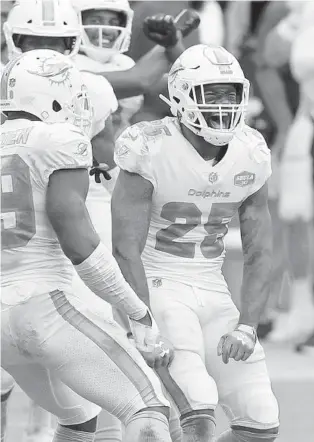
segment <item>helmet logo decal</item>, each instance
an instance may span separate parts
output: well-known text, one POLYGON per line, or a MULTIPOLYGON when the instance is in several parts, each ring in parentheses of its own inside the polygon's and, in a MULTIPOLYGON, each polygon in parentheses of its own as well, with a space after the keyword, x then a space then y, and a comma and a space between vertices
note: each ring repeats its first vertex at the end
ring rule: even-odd
POLYGON ((208 46, 204 48, 203 53, 203 54, 212 64, 217 65, 229 65, 229 67, 232 63, 232 59, 230 58, 230 54, 222 48, 220 47, 218 47, 208 46))
POLYGON ((232 60, 227 52, 222 48, 218 47, 214 48, 210 47, 206 47, 204 50, 204 55, 213 65, 217 66, 221 74, 227 75, 231 75, 233 74, 232 65, 232 60))
POLYGON ((51 84, 64 84, 69 78, 69 72, 71 68, 72 70, 72 65, 68 63, 64 60, 61 61, 54 57, 50 56, 41 59, 41 64, 36 71, 28 70, 29 73, 32 74, 43 77, 48 78, 51 84))

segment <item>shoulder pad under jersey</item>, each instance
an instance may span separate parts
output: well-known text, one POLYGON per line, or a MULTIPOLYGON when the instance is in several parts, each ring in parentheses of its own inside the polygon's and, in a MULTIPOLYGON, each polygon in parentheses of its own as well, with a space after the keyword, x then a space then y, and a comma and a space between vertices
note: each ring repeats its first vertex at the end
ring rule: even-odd
POLYGON ((156 152, 158 152, 158 147, 163 138, 164 132, 167 128, 158 120, 155 122, 141 122, 134 125, 125 130, 120 136, 116 142, 115 153, 115 163, 122 169, 130 172, 139 174, 149 181, 154 185, 156 184, 153 167, 152 160, 156 152))
POLYGON ((70 124, 65 123, 55 124, 47 124, 43 123, 38 138, 35 144, 35 148, 28 151, 28 157, 37 171, 42 184, 45 185, 48 183, 49 177, 55 170, 66 169, 88 168, 92 166, 92 150, 90 141, 86 135, 78 128, 70 124))
POLYGON ((269 149, 264 138, 260 132, 246 125, 244 128, 243 134, 245 138, 245 142, 248 143, 248 148, 249 158, 251 159, 253 168, 254 169, 255 179, 251 186, 250 193, 251 194, 255 193, 258 190, 264 185, 271 175, 272 171, 271 166, 271 154, 269 149))

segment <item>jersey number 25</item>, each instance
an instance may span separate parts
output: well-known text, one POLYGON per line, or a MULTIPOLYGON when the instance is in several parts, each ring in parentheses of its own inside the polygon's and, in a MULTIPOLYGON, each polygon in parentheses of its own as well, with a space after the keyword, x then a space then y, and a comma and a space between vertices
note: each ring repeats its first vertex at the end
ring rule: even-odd
MULTIPOLYGON (((166 228, 159 230, 156 235, 156 241, 155 248, 160 251, 173 255, 185 258, 195 258, 196 242, 189 241, 174 241, 182 237, 202 223, 202 213, 198 207, 193 203, 183 202, 169 202, 163 206, 161 213, 161 217, 173 223, 166 228), (176 223, 177 218, 186 219, 186 224, 176 223)), ((207 233, 199 246, 203 256, 208 259, 213 259, 218 257, 224 252, 224 245, 223 238, 228 231, 228 224, 239 205, 238 203, 213 203, 211 209, 207 222, 203 224, 204 229, 207 233)))

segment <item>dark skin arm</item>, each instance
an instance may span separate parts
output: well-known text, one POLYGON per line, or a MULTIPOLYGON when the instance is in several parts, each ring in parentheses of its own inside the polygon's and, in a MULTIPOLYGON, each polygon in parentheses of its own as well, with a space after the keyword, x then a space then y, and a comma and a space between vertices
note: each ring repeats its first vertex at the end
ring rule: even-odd
MULTIPOLYGON (((65 169, 56 171, 50 176, 46 198, 46 212, 53 228, 56 233, 61 247, 64 253, 71 261, 74 266, 80 264, 92 254, 99 244, 100 240, 91 222, 85 203, 86 198, 89 186, 89 177, 87 169, 65 169)), ((151 321, 149 313, 137 322, 139 322, 145 325, 151 325, 151 321)))
POLYGON ((49 219, 58 237, 62 250, 74 265, 80 264, 93 253, 100 241, 99 237, 95 231, 86 208, 85 202, 89 186, 89 178, 87 169, 74 169, 72 170, 59 170, 54 172, 50 177, 48 186, 46 200, 46 211, 49 219))
POLYGON ((109 170, 115 167, 115 163, 113 158, 115 143, 115 139, 114 130, 112 122, 112 117, 110 116, 106 121, 105 127, 103 130, 93 137, 92 142, 93 156, 98 163, 103 163, 108 164, 109 170))
MULTIPOLYGON (((112 246, 113 254, 118 263, 123 276, 137 294, 140 299, 149 307, 149 292, 144 268, 141 257, 146 242, 151 216, 153 185, 147 180, 137 174, 131 173, 121 170, 112 195, 112 246)), ((165 355, 162 359, 153 360, 146 355, 143 355, 148 365, 157 369, 163 366, 166 367, 173 359, 172 351, 169 355, 165 355)), ((125 323, 126 315, 119 309, 116 313, 119 315, 120 323, 125 323)), ((162 336, 161 340, 171 347, 171 344, 162 336)))
POLYGON ((118 99, 144 94, 150 91, 153 86, 158 82, 165 73, 169 71, 170 65, 184 52, 185 48, 182 38, 187 35, 199 25, 199 16, 195 13, 185 13, 180 28, 177 27, 177 19, 161 14, 151 17, 147 17, 144 22, 145 35, 158 44, 138 60, 135 66, 126 71, 112 72, 105 72, 101 73, 111 84, 118 99))
POLYGON ((113 254, 117 261, 124 277, 143 302, 149 307, 149 294, 144 267, 141 258, 141 254, 145 246, 151 217, 151 213, 153 186, 150 182, 138 175, 121 170, 112 196, 112 246, 113 254))
POLYGON ((143 94, 158 81, 163 74, 169 70, 169 63, 164 53, 164 48, 155 46, 151 51, 146 54, 137 62, 135 66, 130 69, 125 71, 109 72, 100 73, 111 83, 118 100, 121 99, 143 94))
POLYGON ((245 200, 239 208, 239 214, 241 235, 244 260, 243 279, 241 291, 241 303, 239 323, 250 325, 256 327, 262 314, 269 296, 272 265, 272 231, 271 220, 268 208, 268 196, 267 183, 262 188, 245 200))

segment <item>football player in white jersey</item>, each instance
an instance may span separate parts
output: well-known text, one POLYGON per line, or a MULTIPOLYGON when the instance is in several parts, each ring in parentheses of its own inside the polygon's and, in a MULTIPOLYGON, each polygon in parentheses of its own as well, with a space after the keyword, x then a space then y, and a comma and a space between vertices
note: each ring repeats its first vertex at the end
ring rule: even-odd
MULTIPOLYGON (((81 29, 79 17, 69 2, 56 0, 30 0, 26 2, 17 2, 9 14, 3 28, 7 43, 9 59, 13 59, 21 53, 35 49, 46 48, 53 49, 72 58, 77 54, 80 45, 81 29)), ((99 162, 103 162, 113 155, 107 156, 107 150, 113 151, 113 137, 110 131, 110 124, 106 132, 104 128, 105 122, 117 107, 117 101, 112 88, 106 79, 89 73, 83 73, 85 83, 88 88, 92 101, 94 112, 92 130, 90 135, 93 143, 93 154, 97 157, 99 162), (103 146, 101 150, 99 147, 100 140, 103 146)), ((52 437, 51 418, 47 412, 31 402, 30 407, 28 424, 25 430, 25 442, 41 441, 51 441, 52 437)), ((88 207, 97 231, 101 236, 102 241, 109 244, 109 235, 102 234, 107 231, 100 228, 99 219, 104 219, 108 211, 102 210, 103 206, 98 204, 98 217, 96 217, 91 205, 88 207)), ((81 289, 82 293, 88 290, 74 272, 75 289, 81 289)), ((99 308, 111 311, 108 304, 100 301, 92 295, 94 303, 98 303, 99 308)), ((106 190, 101 186, 97 186, 98 193, 102 191, 102 195, 106 196, 106 190)), ((91 178, 91 188, 95 188, 94 178, 91 178)), ((4 408, 9 395, 5 395, 4 408)), ((117 426, 121 424, 116 420, 117 426)), ((89 291, 85 295, 90 295, 89 291)))
MULTIPOLYGON (((128 51, 131 36, 133 12, 127 0, 72 0, 72 4, 80 12, 83 29, 82 34, 81 53, 76 58, 76 63, 80 70, 88 69, 96 73, 106 71, 113 72, 130 69, 135 65, 134 61, 124 53, 128 51)), ((119 108, 114 117, 114 122, 116 129, 120 131, 128 126, 131 116, 138 111, 142 103, 142 95, 135 97, 126 98, 119 101, 119 108)))
MULTIPOLYGON (((113 89, 119 99, 131 96, 138 91, 142 92, 160 78, 162 74, 168 70, 168 57, 173 56, 183 48, 178 37, 175 41, 170 39, 171 47, 167 49, 160 47, 150 52, 131 69, 125 65, 123 70, 117 76, 115 72, 108 72, 109 79, 112 87, 103 75, 93 75, 85 70, 96 72, 95 67, 100 64, 95 61, 92 66, 85 66, 85 61, 90 62, 94 61, 84 56, 84 63, 78 63, 80 68, 84 69, 84 81, 88 88, 94 110, 92 134, 93 155, 98 163, 107 163, 110 169, 114 167, 113 156, 114 141, 110 116, 117 108, 118 104, 113 89)), ((4 31, 9 51, 9 57, 12 58, 18 54, 32 49, 47 48, 59 51, 71 57, 76 57, 80 44, 81 32, 80 21, 78 15, 67 0, 30 0, 26 2, 17 3, 11 11, 7 21, 4 25, 4 31)), ((95 197, 96 205, 92 200, 89 209, 97 230, 103 240, 109 247, 111 242, 110 225, 102 221, 106 216, 109 197, 103 186, 95 186, 93 179, 91 185, 91 192, 95 197), (94 206, 97 207, 97 216, 93 216, 94 206)), ((131 24, 131 14, 129 6, 125 13, 128 17, 128 29, 123 35, 123 45, 121 42, 121 49, 126 48, 131 24)), ((164 29, 153 29, 154 35, 161 34, 160 43, 167 47, 166 39, 170 36, 163 34, 164 29)), ((167 31, 170 35, 176 35, 177 29, 172 22, 167 31)), ((116 55, 115 60, 128 60, 127 56, 121 55, 116 55)), ((112 189, 114 182, 114 178, 106 188, 112 189)))
POLYGON ((230 421, 231 428, 218 438, 218 442, 274 442, 278 433, 278 406, 272 390, 265 362, 265 354, 256 337, 256 327, 269 293, 269 279, 272 261, 272 233, 267 201, 267 180, 271 174, 270 153, 262 135, 244 124, 244 114, 248 103, 249 85, 237 60, 223 48, 197 44, 186 50, 173 65, 169 74, 168 84, 170 100, 166 99, 174 116, 151 122, 141 122, 127 129, 117 140, 115 154, 116 164, 121 168, 112 198, 113 252, 126 279, 145 303, 150 306, 159 327, 175 347, 175 357, 170 367, 156 370, 179 410, 184 442, 206 442, 216 440, 214 411, 219 401, 230 421), (244 259, 244 269, 242 289, 242 304, 239 312, 232 300, 221 269, 225 254, 224 241, 230 219, 239 213, 244 259))
MULTIPOLYGON (((16 4, 8 18, 4 28, 9 50, 10 59, 14 57, 19 53, 42 47, 54 49, 74 58, 78 51, 81 32, 79 18, 67 0, 31 0, 16 4)), ((93 150, 93 154, 97 161, 106 163, 113 168, 113 134, 111 128, 110 115, 117 107, 117 102, 111 86, 105 78, 84 71, 84 79, 91 97, 94 110, 93 126, 91 134, 93 150)), ((95 183, 94 178, 91 178, 89 192, 86 204, 97 232, 102 240, 107 246, 111 248, 110 195, 104 187, 95 183)), ((107 316, 111 310, 110 306, 94 296, 74 273, 73 288, 87 297, 92 296, 93 303, 98 305, 107 316)), ((35 413, 30 412, 37 419, 29 426, 34 429, 45 426, 49 438, 48 417, 38 409, 35 413)), ((112 431, 107 435, 110 440, 114 440, 113 433, 119 441, 120 423, 112 417, 111 422, 107 422, 112 431)), ((117 86, 119 94, 123 98, 130 75, 125 71, 124 80, 120 78, 117 86)), ((155 55, 153 55, 152 64, 147 59, 147 67, 156 64, 162 67, 155 55)), ((149 80, 147 88, 157 72, 146 76, 149 80)), ((111 179, 106 187, 110 189, 113 185, 115 180, 111 179)), ((44 427, 38 436, 39 440, 43 439, 44 427)), ((35 436, 30 427, 28 439, 35 436)), ((137 79, 137 84, 142 78, 138 74, 133 76, 137 79)), ((166 62, 163 69, 168 66, 168 61, 164 58, 166 62)), ((119 58, 128 59, 121 55, 119 58)), ((156 35, 159 30, 154 30, 156 35)), ((114 178, 114 172, 110 174, 114 178)), ((131 88, 136 84, 132 83, 131 88)), ((37 407, 32 403, 33 408, 37 407)), ((125 64, 124 69, 128 69, 125 64)))
POLYGON ((110 317, 105 318, 97 306, 87 304, 71 290, 73 266, 86 285, 100 298, 119 307, 128 315, 136 346, 141 350, 151 364, 168 364, 171 360, 171 350, 160 338, 158 329, 147 308, 125 281, 111 254, 101 242, 92 225, 85 204, 89 181, 88 170, 92 163, 91 144, 87 135, 92 125, 92 110, 85 85, 79 72, 68 57, 51 50, 37 50, 28 52, 13 60, 7 65, 1 78, 1 111, 6 113, 7 121, 2 125, 1 176, 2 297, 1 302, 2 366, 34 401, 58 417, 59 423, 55 435, 55 442, 74 441, 88 442, 93 440, 100 407, 108 410, 126 424, 126 441, 170 441, 167 418, 169 409, 158 379, 146 364, 139 352, 127 339, 124 332, 110 317))

